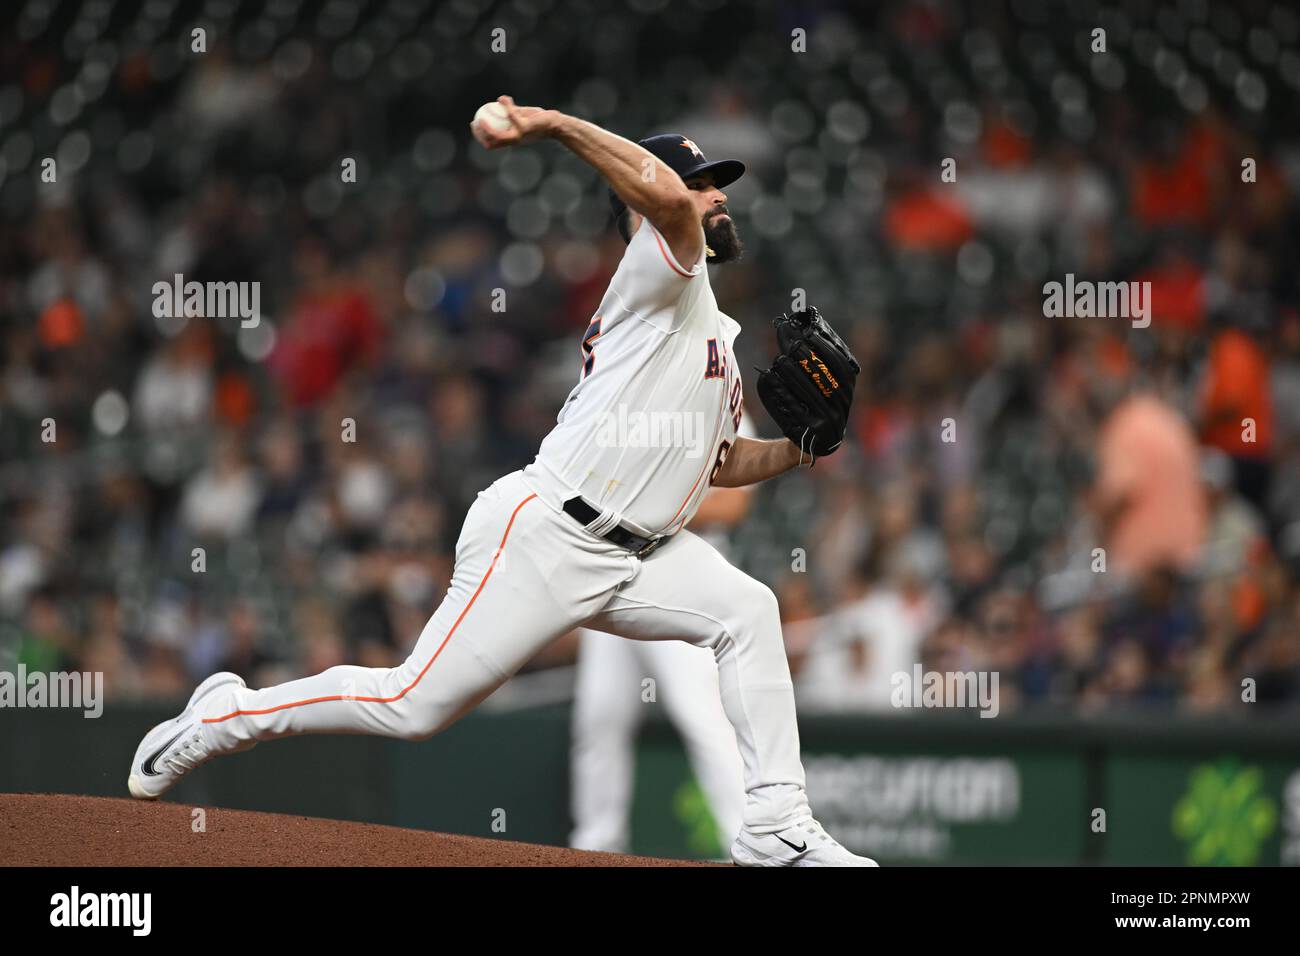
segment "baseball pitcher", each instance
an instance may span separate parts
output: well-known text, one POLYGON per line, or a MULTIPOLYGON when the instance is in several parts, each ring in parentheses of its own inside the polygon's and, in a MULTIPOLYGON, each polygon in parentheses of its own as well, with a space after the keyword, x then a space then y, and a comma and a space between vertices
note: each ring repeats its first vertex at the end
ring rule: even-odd
POLYGON ((199 684, 181 715, 148 731, 133 758, 127 786, 135 798, 156 799, 188 772, 214 756, 234 753, 274 738, 310 733, 365 733, 419 741, 444 730, 484 699, 546 644, 579 625, 633 640, 684 640, 714 651, 723 707, 734 730, 744 767, 744 822, 729 851, 735 863, 748 866, 876 865, 837 844, 813 818, 805 790, 792 688, 774 594, 685 528, 710 486, 737 487, 765 480, 834 452, 842 440, 859 364, 814 308, 777 320, 778 356, 758 378, 758 394, 786 438, 768 441, 737 437, 743 385, 732 347, 740 325, 718 309, 704 264, 736 259, 742 248, 722 190, 745 171, 738 160, 709 162, 694 141, 679 135, 655 136, 636 144, 557 110, 518 106, 503 95, 501 123, 474 121, 470 131, 485 149, 512 148, 550 137, 597 169, 609 184, 627 250, 582 338, 579 377, 533 462, 482 490, 467 515, 457 544, 451 586, 404 663, 392 669, 340 665, 318 675, 254 691, 233 673, 217 673, 199 684))

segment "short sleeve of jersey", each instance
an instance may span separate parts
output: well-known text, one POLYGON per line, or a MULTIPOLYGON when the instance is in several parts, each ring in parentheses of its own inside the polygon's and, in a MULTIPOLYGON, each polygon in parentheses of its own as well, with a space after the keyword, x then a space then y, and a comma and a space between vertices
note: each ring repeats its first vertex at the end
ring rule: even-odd
POLYGON ((675 305, 692 280, 704 270, 703 258, 688 269, 676 260, 665 237, 645 218, 632 239, 609 288, 617 297, 622 308, 643 320, 668 331, 675 305))

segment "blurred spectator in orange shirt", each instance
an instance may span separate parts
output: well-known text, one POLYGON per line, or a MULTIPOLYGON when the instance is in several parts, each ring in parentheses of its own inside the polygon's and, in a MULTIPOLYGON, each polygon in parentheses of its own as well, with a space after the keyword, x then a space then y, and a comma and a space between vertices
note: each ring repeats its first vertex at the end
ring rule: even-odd
POLYGON ((894 247, 911 251, 932 252, 955 249, 974 235, 974 225, 969 211, 961 200, 949 191, 926 184, 914 173, 902 173, 897 176, 883 219, 884 232, 894 247))
POLYGON ((1241 328, 1229 327, 1219 331, 1211 342, 1200 402, 1202 443, 1227 453, 1233 461, 1236 486, 1243 496, 1261 508, 1265 506, 1269 480, 1269 459, 1273 450, 1273 414, 1269 358, 1255 340, 1241 328))
POLYGON ((1207 532, 1207 506, 1199 472, 1198 450, 1192 430, 1173 408, 1151 395, 1138 392, 1120 401, 1104 422, 1098 440, 1098 476, 1093 495, 1109 569, 1137 576, 1163 568, 1187 569, 1198 559, 1207 532))

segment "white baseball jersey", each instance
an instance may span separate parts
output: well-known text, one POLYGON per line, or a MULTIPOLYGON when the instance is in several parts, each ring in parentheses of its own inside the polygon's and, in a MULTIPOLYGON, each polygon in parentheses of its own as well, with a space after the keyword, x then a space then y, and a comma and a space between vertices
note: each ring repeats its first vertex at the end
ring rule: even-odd
POLYGON ((732 349, 740 325, 719 310, 705 268, 705 253, 689 270, 676 261, 664 237, 647 219, 642 220, 583 338, 581 375, 558 415, 557 424, 542 443, 535 464, 610 517, 643 534, 672 534, 689 522, 736 437, 742 414, 742 382, 732 349))

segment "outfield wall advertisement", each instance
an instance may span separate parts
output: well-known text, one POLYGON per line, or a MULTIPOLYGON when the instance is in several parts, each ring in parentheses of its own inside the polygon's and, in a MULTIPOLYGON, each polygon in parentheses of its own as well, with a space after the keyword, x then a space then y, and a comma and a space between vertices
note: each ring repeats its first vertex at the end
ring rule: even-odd
MULTIPOLYGON (((853 850, 901 865, 1080 864, 1300 865, 1300 722, 1100 721, 1076 722, 1003 718, 993 723, 925 717, 917 719, 808 718, 800 723, 809 793, 823 825, 853 850)), ((633 848, 664 854, 704 853, 702 803, 685 760, 669 730, 658 726, 642 737, 640 767, 653 768, 654 780, 638 781, 633 848)))
MULTIPOLYGON (((896 865, 1096 864, 1300 865, 1300 721, 1273 718, 1239 722, 1150 719, 1078 720, 1002 715, 995 721, 929 714, 888 718, 807 716, 800 726, 810 795, 822 823, 852 849, 896 865)), ((568 783, 569 707, 554 706, 512 713, 476 713, 430 741, 411 743, 355 736, 303 737, 265 744, 229 760, 217 760, 181 783, 167 799, 193 804, 358 820, 563 846, 571 829, 568 783)), ((171 715, 166 708, 109 706, 94 720, 70 710, 0 710, 0 791, 59 792, 125 797, 126 768, 142 730, 171 715)), ((661 856, 721 858, 725 851, 679 741, 669 724, 651 718, 638 739, 630 850, 661 856)))

